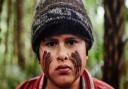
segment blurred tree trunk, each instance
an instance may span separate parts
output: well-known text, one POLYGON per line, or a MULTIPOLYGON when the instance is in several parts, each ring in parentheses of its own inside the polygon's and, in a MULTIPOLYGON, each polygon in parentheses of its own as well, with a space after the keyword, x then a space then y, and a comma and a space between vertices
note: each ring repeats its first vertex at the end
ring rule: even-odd
MULTIPOLYGON (((1 22, 1 18, 2 8, 4 1, 5 0, 0 0, 0 20, 1 22)), ((0 33, 1 31, 1 26, 0 28, 0 33)), ((1 37, 0 39, 0 44, 1 42, 1 37)))
POLYGON ((104 59, 103 76, 103 80, 111 85, 116 89, 119 89, 120 75, 120 70, 121 72, 120 65, 122 59, 123 61, 122 57, 124 49, 124 43, 122 39, 123 39, 124 29, 124 0, 104 0, 104 5, 105 13, 104 18, 105 20, 104 25, 105 29, 104 36, 104 59))
POLYGON ((16 27, 15 32, 16 46, 16 53, 18 57, 18 62, 19 66, 23 69, 25 68, 25 58, 23 52, 23 48, 22 35, 24 27, 23 26, 23 0, 16 0, 16 27))
POLYGON ((0 15, 1 15, 3 3, 4 3, 4 0, 0 0, 0 15))
POLYGON ((8 0, 7 3, 7 21, 6 19, 7 26, 7 30, 5 34, 5 46, 4 59, 4 64, 6 64, 7 55, 8 51, 8 46, 9 46, 8 42, 9 32, 9 25, 12 12, 12 0, 8 0))
MULTIPOLYGON (((3 8, 4 0, 0 0, 0 34, 2 30, 1 25, 1 14, 3 9, 1 8, 3 8)), ((1 74, 2 72, 5 76, 5 64, 4 66, 5 61, 3 59, 3 62, 0 66, 1 68, 2 66, 1 70, 1 74)), ((1 36, 0 39, 0 43, 1 45, 2 38, 1 36)), ((0 56, 2 56, 1 54, 0 56)), ((1 59, 0 58, 0 60, 1 60, 1 59)))

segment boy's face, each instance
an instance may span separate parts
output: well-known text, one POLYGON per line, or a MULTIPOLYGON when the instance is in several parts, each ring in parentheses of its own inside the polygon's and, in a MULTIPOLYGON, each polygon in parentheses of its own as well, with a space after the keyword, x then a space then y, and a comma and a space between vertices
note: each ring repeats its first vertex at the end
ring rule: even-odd
POLYGON ((69 34, 63 34, 61 35, 53 36, 45 39, 41 41, 40 47, 39 49, 39 53, 40 59, 39 61, 44 72, 48 80, 48 83, 57 86, 62 87, 69 86, 73 84, 78 81, 79 81, 80 77, 82 74, 86 64, 87 55, 86 54, 86 46, 85 41, 76 36, 69 34))

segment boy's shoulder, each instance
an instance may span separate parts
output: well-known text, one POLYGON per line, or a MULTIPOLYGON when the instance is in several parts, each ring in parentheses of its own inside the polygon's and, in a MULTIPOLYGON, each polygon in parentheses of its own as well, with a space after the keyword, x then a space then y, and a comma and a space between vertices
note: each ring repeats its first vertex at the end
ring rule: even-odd
POLYGON ((37 89, 38 86, 39 88, 40 79, 41 81, 41 76, 36 76, 38 77, 35 77, 25 81, 19 85, 16 89, 35 89, 33 88, 37 89))
POLYGON ((95 87, 95 89, 115 89, 113 87, 106 83, 95 78, 93 78, 94 83, 95 87))

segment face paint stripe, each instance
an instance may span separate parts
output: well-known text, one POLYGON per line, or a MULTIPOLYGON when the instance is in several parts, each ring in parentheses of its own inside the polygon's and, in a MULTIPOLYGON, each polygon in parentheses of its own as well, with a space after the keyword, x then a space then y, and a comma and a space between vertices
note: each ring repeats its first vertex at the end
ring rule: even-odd
POLYGON ((47 76, 48 75, 49 67, 49 66, 51 62, 50 53, 46 51, 44 51, 43 57, 42 61, 43 59, 43 66, 44 72, 47 76))
POLYGON ((45 51, 44 50, 43 59, 42 58, 43 62, 42 65, 43 63, 43 67, 45 70, 45 60, 44 60, 46 57, 47 52, 45 51))
POLYGON ((71 58, 70 59, 73 63, 74 67, 76 70, 76 74, 79 73, 79 72, 81 68, 81 61, 79 53, 76 51, 75 52, 71 54, 71 58))
POLYGON ((48 73, 49 69, 49 66, 51 62, 50 57, 50 53, 47 53, 46 60, 45 58, 46 62, 45 60, 46 69, 46 73, 48 73))

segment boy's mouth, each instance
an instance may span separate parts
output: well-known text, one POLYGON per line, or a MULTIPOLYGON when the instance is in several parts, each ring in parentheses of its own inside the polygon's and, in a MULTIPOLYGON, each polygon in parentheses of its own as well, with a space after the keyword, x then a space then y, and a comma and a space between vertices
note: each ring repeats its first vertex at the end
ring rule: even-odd
POLYGON ((71 69, 72 68, 67 65, 59 65, 56 69, 57 72, 62 75, 68 74, 71 69))

